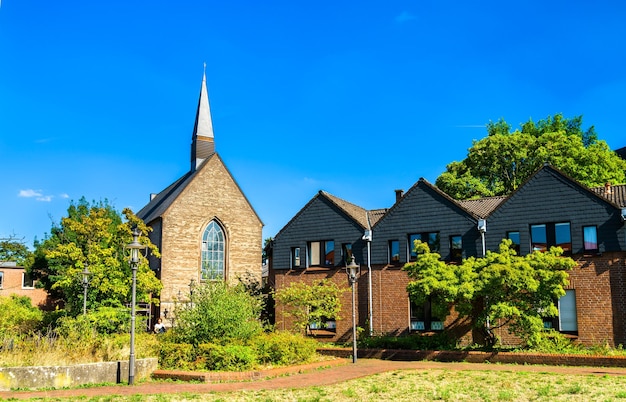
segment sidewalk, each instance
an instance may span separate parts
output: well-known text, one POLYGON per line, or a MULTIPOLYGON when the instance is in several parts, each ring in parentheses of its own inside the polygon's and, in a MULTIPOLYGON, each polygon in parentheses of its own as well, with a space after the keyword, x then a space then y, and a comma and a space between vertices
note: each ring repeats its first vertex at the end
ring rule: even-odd
POLYGON ((62 390, 0 392, 0 399, 55 398, 110 396, 116 395, 123 396, 133 395, 222 392, 248 390, 261 390, 287 388, 300 388, 330 385, 353 379, 396 370, 427 370, 431 369, 501 371, 556 373, 574 375, 626 376, 626 368, 613 368, 525 365, 510 365, 475 363, 448 363, 428 361, 396 361, 372 359, 361 359, 355 364, 345 359, 291 367, 264 372, 265 378, 251 381, 245 378, 254 378, 255 374, 242 374, 243 381, 214 383, 182 383, 147 382, 131 386, 124 385, 62 390))

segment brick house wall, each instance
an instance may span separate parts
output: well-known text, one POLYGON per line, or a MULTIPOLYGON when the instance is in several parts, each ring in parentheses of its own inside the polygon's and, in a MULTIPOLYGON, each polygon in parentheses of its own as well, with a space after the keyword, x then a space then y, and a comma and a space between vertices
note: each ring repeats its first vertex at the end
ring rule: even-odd
POLYGON ((50 307, 50 303, 48 299, 48 294, 44 289, 32 288, 23 286, 23 277, 25 270, 23 267, 0 265, 0 271, 3 277, 2 285, 0 288, 0 296, 7 297, 11 295, 24 296, 29 297, 33 306, 37 306, 41 308, 46 309, 50 307))
MULTIPOLYGON (((449 259, 448 236, 461 235, 463 240, 463 257, 482 256, 482 241, 477 225, 479 218, 487 221, 485 237, 487 250, 496 250, 508 231, 519 232, 521 256, 529 253, 531 248, 530 227, 535 224, 566 222, 570 228, 572 257, 578 264, 570 273, 570 282, 566 290, 574 290, 576 314, 576 330, 566 333, 583 344, 607 344, 614 346, 626 343, 626 324, 623 318, 626 313, 626 224, 621 216, 620 206, 570 179, 550 166, 544 166, 515 192, 480 216, 461 206, 421 179, 374 224, 371 259, 372 269, 372 324, 374 334, 402 335, 410 332, 410 304, 406 288, 409 278, 401 268, 407 260, 408 248, 407 236, 412 233, 438 231, 440 235, 440 248, 443 261, 449 259), (584 251, 583 230, 584 226, 596 226, 598 249, 592 252, 584 251), (400 244, 400 262, 388 263, 388 240, 397 240, 400 244)), ((286 226, 277 236, 273 254, 283 256, 275 262, 270 258, 270 280, 276 289, 305 276, 309 281, 321 278, 322 274, 307 267, 296 276, 286 267, 289 245, 279 238, 285 230, 291 239, 306 239, 312 229, 320 231, 327 240, 343 234, 326 222, 338 223, 337 216, 322 214, 312 208, 303 208, 295 219, 302 224, 295 226, 286 226)), ((459 318, 453 310, 445 319, 444 326, 466 345, 479 341, 482 335, 471 328, 470 320, 459 318)), ((358 285, 358 324, 364 328, 368 328, 368 288, 367 269, 364 258, 360 263, 362 269, 358 285)), ((518 344, 519 340, 504 327, 494 331, 504 344, 518 344)), ((356 255, 364 255, 366 248, 359 242, 358 246, 356 255)), ((338 328, 345 332, 349 327, 338 322, 338 328)), ((276 319, 281 320, 281 312, 277 308, 276 319)), ((283 320, 283 327, 288 329, 288 320, 283 320)), ((339 331, 333 340, 340 339, 339 331)))

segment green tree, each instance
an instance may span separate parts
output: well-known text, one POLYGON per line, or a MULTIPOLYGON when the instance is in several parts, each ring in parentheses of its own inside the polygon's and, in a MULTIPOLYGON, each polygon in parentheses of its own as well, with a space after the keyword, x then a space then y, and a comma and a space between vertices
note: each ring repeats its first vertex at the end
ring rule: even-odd
POLYGON ((522 124, 522 129, 511 132, 511 126, 502 119, 495 123, 491 122, 487 125, 488 136, 478 141, 474 141, 465 160, 450 163, 445 171, 436 179, 436 185, 442 190, 456 199, 466 199, 487 196, 506 195, 515 190, 538 169, 547 162, 588 187, 600 186, 608 182, 616 184, 626 182, 626 162, 610 149, 605 141, 598 140, 593 126, 586 130, 582 130, 582 115, 570 119, 564 118, 560 113, 535 123, 531 120, 522 124))
POLYGON ((0 263, 9 262, 16 262, 18 266, 22 266, 30 260, 32 253, 24 243, 23 239, 19 239, 14 236, 11 236, 7 238, 0 239, 0 263))
POLYGON ((530 345, 536 344, 543 329, 543 318, 556 316, 558 312, 554 303, 565 294, 564 288, 568 283, 568 271, 576 265, 575 261, 568 257, 562 257, 562 249, 553 246, 548 252, 537 252, 519 257, 511 247, 512 243, 509 239, 503 239, 498 252, 488 251, 484 258, 471 257, 456 265, 448 265, 441 261, 439 254, 430 252, 426 243, 416 241, 415 248, 418 254, 415 262, 408 263, 403 267, 411 280, 407 286, 407 290, 412 300, 416 303, 421 304, 430 299, 433 304, 433 312, 443 317, 447 315, 453 307, 460 316, 469 317, 473 324, 485 337, 485 343, 492 345, 495 341, 492 330, 505 326, 511 332, 530 345))
POLYGON ((299 330, 304 330, 312 324, 322 327, 326 326, 324 321, 332 319, 338 320, 341 307, 340 296, 347 288, 342 289, 334 282, 324 279, 317 283, 310 285, 303 282, 294 282, 289 286, 279 290, 275 294, 275 300, 291 308, 284 314, 294 316, 294 327, 299 330))
MULTIPOLYGON (((103 306, 120 306, 131 301, 131 269, 124 246, 132 241, 132 228, 136 226, 141 231, 140 242, 148 247, 153 256, 160 257, 158 250, 150 241, 146 235, 150 229, 127 208, 121 214, 106 201, 89 203, 82 197, 77 204, 72 202, 68 210, 68 215, 62 218, 60 224, 52 227, 50 236, 43 241, 35 243, 35 254, 34 261, 29 270, 32 277, 38 280, 51 295, 64 303, 66 309, 74 314, 82 311, 83 290, 81 273, 87 265, 89 272, 88 305, 91 310, 103 306)), ((142 256, 138 267, 137 278, 137 301, 147 301, 160 293, 161 284, 149 267, 147 259, 142 256)))
POLYGON ((240 284, 233 286, 221 281, 212 281, 201 284, 195 288, 189 302, 179 306, 176 310, 176 325, 173 330, 173 336, 177 341, 196 345, 209 342, 222 344, 226 344, 233 341, 247 341, 263 330, 259 317, 261 306, 260 299, 249 294, 244 285, 240 284))

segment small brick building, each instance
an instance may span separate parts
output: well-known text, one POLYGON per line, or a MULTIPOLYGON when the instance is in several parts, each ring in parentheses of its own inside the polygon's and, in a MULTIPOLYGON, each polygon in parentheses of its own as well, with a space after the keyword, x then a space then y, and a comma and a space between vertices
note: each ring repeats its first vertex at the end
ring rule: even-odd
POLYGON ((36 288, 36 283, 27 274, 24 267, 17 266, 15 262, 0 262, 0 296, 5 297, 13 295, 30 297, 32 305, 44 309, 50 308, 51 304, 47 292, 43 289, 36 288))
MULTIPOLYGON (((481 257, 489 250, 497 250, 502 239, 510 238, 521 255, 558 245, 578 263, 570 273, 570 282, 565 295, 558 301, 559 317, 544 324, 587 344, 626 344, 626 191, 626 185, 588 189, 547 164, 509 196, 456 201, 422 178, 406 194, 396 189, 396 203, 389 208, 369 211, 321 191, 287 223, 275 237, 269 249, 269 282, 277 291, 298 280, 313 284, 325 277, 348 289, 349 285, 345 272, 346 256, 353 255, 362 268, 356 285, 358 325, 373 334, 435 333, 439 331, 453 331, 467 343, 475 342, 469 323, 451 314, 446 317, 434 317, 429 305, 417 306, 410 302, 406 289, 409 279, 402 267, 416 256, 411 249, 414 239, 420 239, 441 254, 442 260, 452 264, 470 256, 481 257)), ((347 291, 342 297, 343 311, 332 327, 321 333, 330 340, 348 340, 351 336, 351 295, 347 291)), ((291 328, 290 317, 285 314, 285 306, 276 305, 276 326, 282 329, 291 328)), ((516 342, 504 328, 495 333, 505 343, 516 342)))
POLYGON ((156 317, 171 315, 177 303, 188 301, 194 284, 212 280, 232 281, 243 276, 261 282, 262 222, 215 149, 213 130, 206 85, 206 76, 203 77, 191 144, 191 167, 189 171, 158 194, 151 195, 150 202, 136 214, 153 230, 149 235, 151 240, 161 251, 161 259, 150 257, 150 264, 163 284, 159 307, 154 313, 156 317))

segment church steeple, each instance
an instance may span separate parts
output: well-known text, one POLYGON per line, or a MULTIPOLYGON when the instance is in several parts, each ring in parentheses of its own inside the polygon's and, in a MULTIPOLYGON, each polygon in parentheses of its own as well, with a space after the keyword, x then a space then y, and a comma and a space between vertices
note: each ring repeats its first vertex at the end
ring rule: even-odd
POLYGON ((214 136, 207 89, 206 84, 206 64, 205 62, 201 88, 192 138, 191 161, 191 170, 195 171, 198 166, 206 159, 215 152, 214 136))

